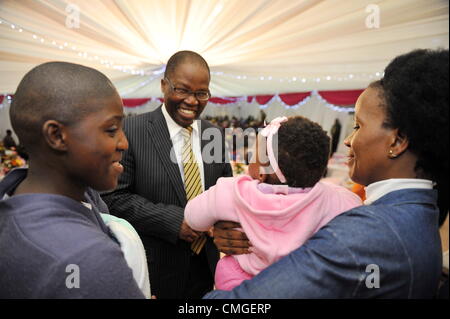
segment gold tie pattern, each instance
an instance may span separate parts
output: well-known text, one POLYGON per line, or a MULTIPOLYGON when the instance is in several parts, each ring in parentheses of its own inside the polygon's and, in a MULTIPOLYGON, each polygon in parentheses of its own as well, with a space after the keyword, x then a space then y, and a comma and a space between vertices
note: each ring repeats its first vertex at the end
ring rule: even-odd
MULTIPOLYGON (((191 141, 191 134, 193 128, 191 126, 182 129, 182 134, 184 141, 182 152, 182 159, 184 171, 184 175, 185 179, 184 181, 187 199, 188 201, 193 198, 202 193, 202 185, 200 173, 199 168, 192 150, 191 141)), ((193 241, 191 245, 191 250, 198 255, 206 242, 206 237, 203 233, 200 237, 193 241)))

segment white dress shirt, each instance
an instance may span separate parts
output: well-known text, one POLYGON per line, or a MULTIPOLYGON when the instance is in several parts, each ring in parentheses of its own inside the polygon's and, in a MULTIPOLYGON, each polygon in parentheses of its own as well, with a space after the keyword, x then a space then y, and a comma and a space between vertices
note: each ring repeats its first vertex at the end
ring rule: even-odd
POLYGON ((399 178, 397 179, 390 179, 377 182, 371 184, 365 187, 366 195, 366 199, 364 202, 365 205, 369 205, 383 196, 393 191, 404 189, 412 189, 410 188, 419 189, 433 189, 433 183, 431 180, 421 179, 415 179, 399 178))
MULTIPOLYGON (((183 137, 181 131, 183 127, 177 124, 171 117, 167 111, 164 103, 162 106, 162 112, 164 117, 166 121, 173 147, 171 151, 171 158, 174 162, 175 157, 179 167, 181 177, 184 184, 184 169, 182 161, 182 150, 184 142, 183 137)), ((197 162, 199 168, 202 184, 202 192, 205 188, 204 174, 203 163, 201 152, 200 139, 200 120, 195 120, 192 125, 193 130, 191 136, 191 144, 195 158, 197 162)))

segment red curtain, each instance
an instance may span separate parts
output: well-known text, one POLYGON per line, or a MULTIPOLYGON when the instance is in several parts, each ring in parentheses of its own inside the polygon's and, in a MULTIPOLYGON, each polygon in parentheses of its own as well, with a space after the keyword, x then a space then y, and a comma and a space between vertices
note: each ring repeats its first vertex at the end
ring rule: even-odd
MULTIPOLYGON (((318 94, 329 103, 332 104, 342 106, 346 106, 355 104, 358 97, 363 92, 362 88, 357 90, 324 91, 318 91, 318 94)), ((279 95, 280 99, 286 104, 291 106, 299 103, 309 96, 310 96, 311 92, 302 92, 298 93, 287 93, 279 95)), ((144 104, 148 102, 151 98, 124 98, 123 101, 125 107, 136 107, 144 104)), ((256 96, 247 96, 247 103, 251 103, 255 98, 258 104, 266 105, 275 95, 258 95, 256 96)), ((223 98, 217 97, 213 97, 208 101, 215 104, 226 104, 238 102, 239 97, 227 97, 223 98)), ((6 96, 4 95, 0 95, 0 104, 2 103, 6 96)), ((163 98, 157 98, 157 99, 161 103, 165 102, 163 98)))
POLYGON ((255 98, 258 104, 263 105, 267 104, 274 96, 275 95, 257 95, 255 98))
POLYGON ((239 99, 236 97, 229 97, 223 98, 217 97, 213 97, 209 99, 209 102, 216 104, 227 104, 234 103, 239 99))
POLYGON ((149 98, 125 98, 127 99, 122 99, 125 107, 136 107, 142 105, 146 103, 151 99, 149 98))
POLYGON ((339 91, 320 91, 318 92, 327 102, 335 105, 344 106, 355 104, 359 95, 364 91, 362 90, 343 90, 339 91))
POLYGON ((0 95, 0 104, 2 104, 2 103, 7 96, 9 96, 12 102, 12 98, 15 96, 12 94, 8 94, 6 95, 0 95))
POLYGON ((292 93, 280 94, 279 96, 282 101, 286 104, 290 106, 291 106, 295 105, 299 103, 309 96, 310 96, 311 92, 303 92, 301 93, 292 93))

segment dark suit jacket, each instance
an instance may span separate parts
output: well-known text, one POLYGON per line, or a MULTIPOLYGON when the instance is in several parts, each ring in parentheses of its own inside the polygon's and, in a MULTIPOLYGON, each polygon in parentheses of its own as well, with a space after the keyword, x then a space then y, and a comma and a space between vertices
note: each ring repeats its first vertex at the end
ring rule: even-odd
MULTIPOLYGON (((128 118, 124 121, 124 130, 129 142, 129 149, 124 152, 122 163, 125 169, 119 180, 118 187, 113 191, 101 195, 108 205, 111 213, 127 220, 134 226, 140 235, 147 253, 152 293, 159 298, 186 298, 185 292, 189 276, 194 276, 189 272, 192 258, 190 244, 178 238, 181 223, 184 217, 184 208, 187 202, 185 191, 177 162, 173 163, 170 158, 170 153, 172 145, 167 125, 160 107, 155 111, 128 118)), ((217 163, 204 163, 204 170, 205 190, 214 185, 219 177, 232 176, 231 164, 225 162, 225 154, 222 148, 221 161, 217 163)), ((205 247, 211 275, 209 279, 213 279, 214 270, 219 257, 219 253, 210 237, 205 247)), ((214 126, 208 122, 201 120, 201 131, 214 126)), ((201 150, 211 141, 201 140, 201 150)), ((204 270, 199 275, 199 280, 205 277, 204 270)), ((223 132, 220 135, 223 140, 223 132)))

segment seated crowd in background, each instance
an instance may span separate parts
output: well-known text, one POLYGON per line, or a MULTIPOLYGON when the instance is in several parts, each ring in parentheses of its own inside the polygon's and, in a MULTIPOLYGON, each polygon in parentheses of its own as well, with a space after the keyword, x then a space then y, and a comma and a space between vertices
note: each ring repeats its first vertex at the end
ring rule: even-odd
POLYGON ((227 116, 215 116, 217 117, 205 116, 204 119, 225 130, 225 141, 227 149, 229 152, 229 156, 233 169, 234 174, 238 175, 246 172, 247 167, 249 163, 249 152, 255 144, 256 134, 258 130, 264 127, 265 114, 262 111, 260 120, 250 115, 246 118, 238 118, 234 116, 230 118, 227 116))
POLYGON ((6 135, 0 143, 0 181, 11 169, 18 167, 22 167, 26 165, 26 161, 28 157, 25 151, 22 146, 17 144, 12 136, 12 131, 8 129, 6 135))

